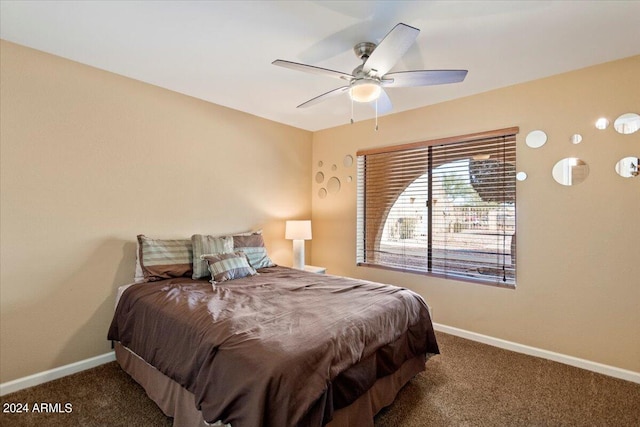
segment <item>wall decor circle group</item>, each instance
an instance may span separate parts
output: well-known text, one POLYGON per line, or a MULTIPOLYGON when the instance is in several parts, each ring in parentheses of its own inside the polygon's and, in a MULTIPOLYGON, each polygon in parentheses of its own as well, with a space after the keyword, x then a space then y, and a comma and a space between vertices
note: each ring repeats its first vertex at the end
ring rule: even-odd
MULTIPOLYGON (((551 171, 552 178, 561 185, 570 186, 583 182, 589 175, 589 166, 585 160, 571 155, 556 162, 551 171)), ((625 113, 618 116, 613 122, 612 128, 619 134, 624 135, 636 134, 640 129, 640 115, 636 113, 625 113)), ((627 178, 633 178, 640 175, 640 158, 634 155, 624 157, 616 162, 613 168, 620 177, 627 178)), ((535 149, 543 147, 549 140, 547 132, 537 129, 529 132, 525 138, 525 144, 529 147, 535 149)), ((606 131, 612 123, 609 118, 601 116, 593 122, 593 126, 600 131, 606 131)), ((581 133, 573 133, 568 139, 573 146, 583 143, 583 137, 581 133)), ((527 178, 526 172, 522 171, 516 175, 516 180, 523 181, 527 178)))
MULTIPOLYGON (((335 195, 342 189, 342 182, 339 176, 339 168, 338 163, 334 163, 329 167, 329 171, 323 171, 322 169, 325 164, 323 160, 317 162, 317 169, 315 175, 315 183, 321 185, 317 193, 319 198, 323 199, 330 195, 335 195)), ((348 154, 342 158, 342 166, 347 174, 343 179, 348 183, 352 183, 353 179, 352 175, 348 174, 347 170, 353 166, 354 162, 354 158, 352 155, 348 154)))

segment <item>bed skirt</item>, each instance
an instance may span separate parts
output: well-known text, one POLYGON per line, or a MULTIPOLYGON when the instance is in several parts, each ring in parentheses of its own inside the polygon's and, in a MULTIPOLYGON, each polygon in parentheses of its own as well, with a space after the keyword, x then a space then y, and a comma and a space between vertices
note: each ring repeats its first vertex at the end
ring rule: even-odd
MULTIPOLYGON (((146 393, 159 407, 165 415, 174 419, 173 423, 174 427, 203 427, 212 425, 205 422, 200 411, 195 407, 195 398, 193 394, 168 377, 163 374, 127 348, 116 341, 115 346, 116 359, 122 368, 126 372, 145 389, 146 393)), ((376 413, 393 402, 399 390, 414 376, 425 369, 426 356, 419 356, 405 362, 394 374, 378 379, 370 389, 348 406, 335 411, 332 421, 326 427, 374 427, 373 417, 376 413)), ((222 426, 223 424, 219 422, 213 426, 222 426)))

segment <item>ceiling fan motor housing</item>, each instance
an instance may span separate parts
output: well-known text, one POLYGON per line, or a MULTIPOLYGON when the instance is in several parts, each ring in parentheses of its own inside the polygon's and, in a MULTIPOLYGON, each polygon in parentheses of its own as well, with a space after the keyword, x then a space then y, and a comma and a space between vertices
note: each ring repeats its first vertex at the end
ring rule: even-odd
POLYGON ((354 51, 356 55, 359 59, 363 60, 363 62, 369 57, 377 45, 375 43, 367 42, 362 42, 354 45, 354 51))

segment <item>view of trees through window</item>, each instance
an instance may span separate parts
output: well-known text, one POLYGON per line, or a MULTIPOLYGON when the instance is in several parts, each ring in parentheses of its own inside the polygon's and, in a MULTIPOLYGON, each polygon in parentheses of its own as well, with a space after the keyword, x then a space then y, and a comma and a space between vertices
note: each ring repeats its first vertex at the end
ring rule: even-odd
POLYGON ((423 274, 432 274, 447 278, 511 287, 516 285, 516 177, 516 135, 519 129, 514 127, 440 139, 358 151, 357 264, 423 274))
POLYGON ((382 263, 391 265, 399 263, 412 269, 480 278, 484 275, 505 275, 505 282, 514 282, 514 269, 506 268, 504 272, 496 272, 496 265, 513 266, 511 257, 515 231, 515 207, 513 202, 484 201, 473 186, 469 160, 456 160, 433 169, 432 176, 432 199, 428 200, 429 177, 426 173, 413 181, 396 200, 387 216, 380 243, 380 254, 382 263), (427 270, 429 243, 429 227, 431 227, 431 268, 427 270), (430 224, 429 209, 432 210, 430 224))

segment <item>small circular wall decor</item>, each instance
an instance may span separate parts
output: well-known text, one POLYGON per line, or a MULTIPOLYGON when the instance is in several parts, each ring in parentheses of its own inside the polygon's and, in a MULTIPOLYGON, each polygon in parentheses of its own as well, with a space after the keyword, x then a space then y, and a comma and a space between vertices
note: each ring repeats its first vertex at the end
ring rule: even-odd
POLYGON ((609 121, 607 118, 603 117, 600 117, 595 123, 595 127, 600 130, 605 130, 609 125, 609 121))
POLYGON ((333 194, 334 194, 340 191, 341 185, 340 180, 336 177, 331 177, 327 182, 327 189, 328 193, 333 194))
POLYGON ((543 146, 547 141, 547 136, 545 132, 541 130, 535 130, 528 133, 525 140, 527 146, 531 148, 538 148, 543 146))

